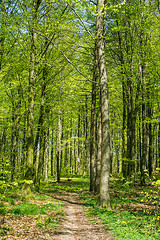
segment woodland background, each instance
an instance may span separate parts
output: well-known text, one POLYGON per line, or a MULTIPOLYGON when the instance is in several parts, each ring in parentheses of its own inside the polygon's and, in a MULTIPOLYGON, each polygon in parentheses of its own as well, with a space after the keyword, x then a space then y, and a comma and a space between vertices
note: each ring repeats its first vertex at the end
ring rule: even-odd
MULTIPOLYGON (((101 137, 100 104, 100 92, 99 77, 95 67, 96 45, 96 21, 97 13, 96 8, 97 2, 88 0, 78 1, 56 1, 0 0, 0 165, 1 187, 9 181, 16 181, 33 182, 39 190, 41 178, 46 181, 51 174, 60 182, 60 176, 70 177, 74 175, 91 176, 90 190, 98 191, 99 187, 101 137)), ((111 151, 110 174, 120 174, 123 179, 134 182, 137 177, 140 183, 144 185, 146 176, 152 177, 155 170, 160 171, 160 93, 159 89, 160 67, 160 49, 159 45, 160 11, 159 0, 151 1, 140 0, 130 1, 113 1, 107 1, 105 8, 107 13, 106 18, 105 52, 106 56, 109 102, 110 136, 111 151)))

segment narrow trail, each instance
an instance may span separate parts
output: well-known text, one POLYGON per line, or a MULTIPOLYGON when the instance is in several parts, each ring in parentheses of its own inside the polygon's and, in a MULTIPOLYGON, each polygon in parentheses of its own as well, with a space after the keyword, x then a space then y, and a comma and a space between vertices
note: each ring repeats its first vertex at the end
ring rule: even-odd
POLYGON ((76 193, 68 194, 60 197, 61 198, 59 199, 64 201, 64 217, 62 220, 61 225, 58 230, 57 229, 56 236, 53 238, 56 240, 114 240, 115 238, 107 231, 103 228, 102 224, 92 223, 89 218, 85 216, 85 212, 82 206, 82 204, 78 198, 78 196, 76 193))

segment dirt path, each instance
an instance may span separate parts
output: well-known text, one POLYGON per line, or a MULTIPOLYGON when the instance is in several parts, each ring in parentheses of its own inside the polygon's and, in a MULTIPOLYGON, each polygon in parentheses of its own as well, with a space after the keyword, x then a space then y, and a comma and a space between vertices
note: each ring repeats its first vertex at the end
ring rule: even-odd
POLYGON ((82 204, 79 199, 78 201, 78 196, 75 192, 71 194, 67 194, 66 196, 61 197, 61 200, 63 200, 65 204, 65 208, 64 217, 62 220, 60 228, 58 229, 55 238, 54 236, 54 240, 113 240, 116 239, 112 236, 111 236, 109 232, 104 229, 103 230, 102 224, 92 223, 89 218, 85 216, 85 212, 82 206, 82 204))

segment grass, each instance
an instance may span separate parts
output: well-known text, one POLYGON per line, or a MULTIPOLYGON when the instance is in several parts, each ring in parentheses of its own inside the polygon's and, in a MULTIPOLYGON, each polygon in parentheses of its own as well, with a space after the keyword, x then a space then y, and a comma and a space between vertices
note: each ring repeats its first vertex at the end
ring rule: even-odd
POLYGON ((11 210, 7 211, 13 215, 17 215, 28 216, 42 214, 46 214, 51 211, 55 211, 56 209, 56 212, 60 213, 61 211, 62 206, 60 205, 49 203, 51 204, 44 204, 41 206, 27 202, 23 202, 21 203, 17 206, 13 207, 11 210))
MULTIPOLYGON (((61 218, 63 215, 63 203, 56 201, 53 197, 49 196, 44 193, 38 193, 34 192, 30 194, 24 198, 21 188, 8 188, 5 193, 5 197, 2 198, 0 194, 2 200, 0 204, 0 239, 7 239, 7 236, 14 236, 17 223, 23 226, 22 232, 25 232, 30 223, 32 230, 40 234, 43 232, 49 234, 50 229, 55 230, 59 225, 61 218), (33 228, 32 227, 32 222, 36 222, 33 225, 37 227, 33 228)), ((21 237, 19 234, 19 240, 21 237)))
POLYGON ((124 184, 118 179, 111 178, 111 188, 110 192, 111 198, 111 204, 112 208, 108 210, 102 208, 97 205, 98 201, 97 197, 91 194, 81 193, 80 198, 91 206, 87 210, 90 217, 98 216, 103 222, 106 226, 112 232, 114 236, 116 236, 118 240, 139 240, 160 239, 160 230, 158 224, 155 224, 155 209, 153 205, 149 205, 145 200, 145 196, 146 192, 152 195, 152 188, 148 189, 148 186, 142 187, 137 185, 136 188, 133 186, 124 184))

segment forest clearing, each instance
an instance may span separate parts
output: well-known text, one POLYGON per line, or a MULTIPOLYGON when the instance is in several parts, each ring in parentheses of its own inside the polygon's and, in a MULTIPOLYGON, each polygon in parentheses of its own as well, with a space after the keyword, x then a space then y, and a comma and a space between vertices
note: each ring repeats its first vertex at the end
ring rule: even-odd
POLYGON ((149 1, 145 0, 42 0, 0 0, 0 239, 61 239, 65 238, 76 239, 139 239, 160 239, 160 83, 160 41, 159 37, 160 21, 160 0, 149 1))

